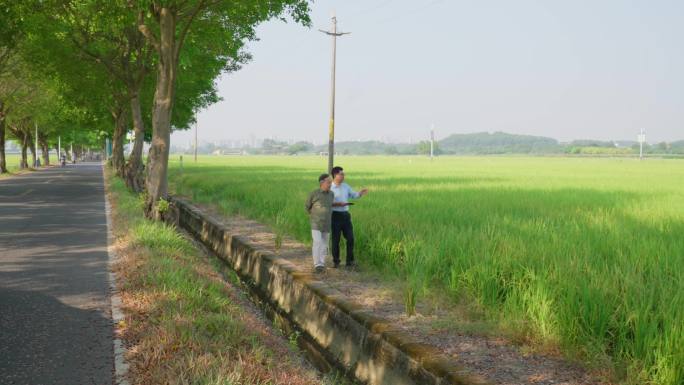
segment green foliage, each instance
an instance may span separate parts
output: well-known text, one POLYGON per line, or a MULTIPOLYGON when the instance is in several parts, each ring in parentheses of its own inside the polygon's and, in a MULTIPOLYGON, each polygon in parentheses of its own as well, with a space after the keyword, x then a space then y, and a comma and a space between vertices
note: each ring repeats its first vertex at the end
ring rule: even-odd
MULTIPOLYGON (((242 0, 226 2, 141 0, 137 1, 110 0, 30 0, 23 2, 11 2, 0 7, 0 92, 0 108, 6 104, 7 94, 17 88, 8 84, 7 72, 22 85, 23 94, 31 96, 15 102, 11 109, 17 114, 16 104, 29 113, 18 117, 26 127, 36 123, 46 128, 40 132, 48 144, 54 143, 57 136, 69 136, 72 140, 87 139, 90 143, 81 143, 101 147, 105 136, 113 137, 113 117, 130 115, 131 101, 139 100, 141 106, 151 106, 155 90, 166 89, 172 101, 164 104, 164 114, 170 115, 170 119, 157 119, 164 127, 156 127, 164 138, 170 129, 187 129, 194 122, 196 112, 219 100, 215 81, 221 73, 237 70, 251 58, 245 49, 246 43, 256 39, 256 27, 265 20, 287 17, 308 26, 309 3, 304 0, 242 0), (172 14, 174 29, 171 34, 172 59, 160 60, 160 14, 172 14), (164 62, 172 75, 168 80, 168 87, 155 88, 155 77, 150 75, 154 68, 164 70, 164 62), (15 66, 9 72, 7 60, 21 57, 22 71, 15 66), (89 134, 77 135, 76 130, 89 134)), ((148 128, 152 120, 152 109, 142 109, 142 120, 148 128)), ((167 162, 166 157, 151 157, 151 162, 167 162)), ((163 178, 153 178, 164 186, 163 178)), ((124 123, 125 131, 131 126, 124 123)), ((145 137, 150 138, 149 129, 145 137)))
MULTIPOLYGON (((485 309, 486 319, 524 334, 526 338, 558 345, 570 355, 582 357, 590 364, 613 369, 626 382, 678 385, 684 381, 684 264, 684 240, 684 173, 681 160, 652 159, 642 163, 634 159, 483 157, 454 158, 445 156, 431 162, 423 157, 337 157, 353 187, 370 187, 370 194, 360 200, 353 210, 357 249, 361 265, 407 282, 404 304, 408 314, 431 292, 449 292, 454 301, 468 300, 474 309, 485 309)), ((310 181, 325 168, 325 159, 318 157, 252 157, 204 158, 197 164, 188 164, 179 187, 177 169, 172 165, 171 182, 179 192, 203 203, 219 203, 233 211, 273 225, 282 211, 287 233, 305 242, 310 242, 310 227, 301 206, 312 185, 310 181)))
POLYGON ((589 140, 585 140, 579 139, 581 140, 574 140, 568 144, 572 147, 599 147, 606 148, 615 147, 615 146, 614 142, 610 141, 589 140))
MULTIPOLYGON (((431 149, 431 145, 430 141, 420 141, 416 146, 416 151, 418 154, 425 155, 430 155, 431 149)), ((441 148, 438 141, 434 141, 432 151, 434 155, 438 155, 442 153, 441 148)))
MULTIPOLYGON (((416 152, 415 146, 406 143, 392 144, 385 143, 378 141, 352 141, 344 142, 335 142, 335 149, 336 153, 344 154, 363 155, 401 154, 415 154, 416 152)), ((317 146, 314 152, 327 152, 328 150, 327 144, 323 145, 317 146)))
POLYGON ((170 206, 169 202, 165 199, 164 198, 160 198, 157 202, 157 208, 156 208, 158 212, 163 214, 163 213, 167 212, 170 206))
POLYGON ((528 154, 551 153, 559 153, 562 149, 556 140, 551 138, 535 136, 510 134, 501 132, 490 133, 484 132, 483 133, 463 134, 453 134, 439 141, 442 151, 447 154, 504 154, 519 153, 528 154))
POLYGON ((625 155, 636 154, 632 148, 620 147, 607 147, 589 146, 587 147, 571 147, 568 149, 568 153, 573 154, 596 155, 625 155))
POLYGON ((287 151, 289 155, 294 155, 305 152, 312 152, 314 148, 313 144, 309 142, 301 141, 296 143, 295 143, 287 147, 287 151))

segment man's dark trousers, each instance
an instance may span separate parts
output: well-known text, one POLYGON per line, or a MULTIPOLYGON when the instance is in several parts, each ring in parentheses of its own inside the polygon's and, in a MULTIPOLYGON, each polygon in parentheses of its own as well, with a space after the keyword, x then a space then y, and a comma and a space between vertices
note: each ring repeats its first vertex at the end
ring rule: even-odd
POLYGON ((342 212, 332 211, 332 249, 333 261, 335 265, 339 265, 340 261, 340 239, 342 234, 346 241, 346 264, 350 265, 354 263, 354 256, 353 252, 354 244, 354 239, 353 228, 351 218, 351 214, 348 212, 342 212))

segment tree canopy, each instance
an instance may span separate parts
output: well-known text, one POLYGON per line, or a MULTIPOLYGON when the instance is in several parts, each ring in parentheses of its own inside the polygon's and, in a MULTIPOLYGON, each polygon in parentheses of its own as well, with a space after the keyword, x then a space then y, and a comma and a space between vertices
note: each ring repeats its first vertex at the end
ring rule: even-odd
POLYGON ((79 146, 103 147, 104 138, 111 139, 113 146, 112 165, 134 191, 147 190, 146 213, 158 218, 157 201, 166 197, 166 177, 171 130, 188 129, 196 119, 196 112, 219 100, 215 81, 222 73, 236 71, 251 58, 245 47, 247 42, 256 39, 256 26, 271 19, 291 20, 309 26, 309 2, 305 0, 30 0, 19 2, 0 0, 0 81, 0 171, 4 172, 4 142, 6 126, 26 153, 33 138, 30 127, 40 123, 38 139, 46 155, 58 136, 68 138, 79 146), (129 130, 134 133, 134 146, 126 162, 123 151, 123 143, 129 130), (143 141, 151 142, 146 165, 142 164, 143 141))

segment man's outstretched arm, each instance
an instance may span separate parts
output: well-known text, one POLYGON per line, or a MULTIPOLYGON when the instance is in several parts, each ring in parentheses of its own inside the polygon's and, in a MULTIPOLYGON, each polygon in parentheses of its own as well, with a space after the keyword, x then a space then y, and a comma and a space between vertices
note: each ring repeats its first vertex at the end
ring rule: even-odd
POLYGON ((357 199, 367 194, 368 193, 368 189, 366 188, 361 189, 359 192, 354 191, 350 186, 349 188, 349 196, 354 199, 357 199))

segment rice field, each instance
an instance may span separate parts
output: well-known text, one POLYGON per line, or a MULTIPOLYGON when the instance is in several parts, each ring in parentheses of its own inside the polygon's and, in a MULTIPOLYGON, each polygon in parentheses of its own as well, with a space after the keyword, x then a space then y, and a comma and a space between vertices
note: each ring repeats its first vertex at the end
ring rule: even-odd
MULTIPOLYGON (((684 385, 684 161, 669 159, 613 159, 545 157, 441 157, 434 160, 418 157, 350 157, 338 157, 336 163, 344 167, 350 186, 370 188, 370 194, 352 206, 359 261, 363 266, 406 281, 416 301, 437 292, 446 293, 455 303, 465 301, 485 311, 486 317, 503 326, 523 330, 539 343, 552 345, 595 366, 608 367, 622 384, 684 385)), ((303 206, 306 194, 317 187, 317 176, 325 170, 327 159, 320 157, 201 157, 197 164, 186 159, 181 170, 177 155, 171 158, 170 189, 198 201, 215 203, 227 213, 237 213, 264 221, 302 241, 309 242, 310 230, 303 206)))

